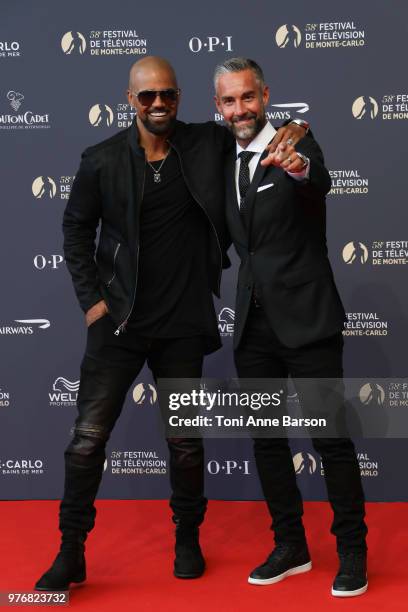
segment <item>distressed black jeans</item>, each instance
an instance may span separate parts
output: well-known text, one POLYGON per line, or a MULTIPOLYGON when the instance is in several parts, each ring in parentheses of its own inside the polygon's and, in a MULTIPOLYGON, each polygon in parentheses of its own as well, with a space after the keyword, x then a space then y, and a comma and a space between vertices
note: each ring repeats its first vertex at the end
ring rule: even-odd
MULTIPOLYGON (((59 522, 61 531, 74 530, 88 533, 94 526, 96 511, 94 502, 103 474, 106 444, 121 412, 127 392, 146 361, 155 378, 201 378, 203 358, 202 340, 199 336, 169 339, 151 339, 138 336, 130 329, 119 337, 113 334, 115 327, 108 314, 92 324, 88 330, 87 347, 81 367, 80 385, 77 403, 79 413, 74 426, 74 435, 65 452, 65 480, 64 493, 60 508, 59 522)), ((204 484, 204 456, 202 439, 171 438, 167 440, 170 456, 169 470, 172 493, 170 501, 174 522, 198 527, 204 517, 207 501, 203 494, 204 484)))

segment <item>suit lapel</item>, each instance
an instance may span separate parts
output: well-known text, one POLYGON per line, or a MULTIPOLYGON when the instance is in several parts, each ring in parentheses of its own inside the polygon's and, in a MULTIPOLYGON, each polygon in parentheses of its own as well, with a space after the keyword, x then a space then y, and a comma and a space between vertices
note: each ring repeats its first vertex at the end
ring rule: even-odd
POLYGON ((264 178, 266 172, 272 176, 280 169, 272 166, 261 166, 260 163, 267 155, 266 149, 262 154, 259 161, 245 199, 247 220, 248 232, 248 241, 250 237, 252 229, 255 205, 258 188, 264 178))

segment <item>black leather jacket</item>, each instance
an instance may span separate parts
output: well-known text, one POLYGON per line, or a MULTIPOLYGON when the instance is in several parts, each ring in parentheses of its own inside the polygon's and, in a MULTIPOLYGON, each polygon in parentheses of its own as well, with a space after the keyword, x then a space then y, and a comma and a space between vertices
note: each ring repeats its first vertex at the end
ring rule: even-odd
MULTIPOLYGON (((63 219, 64 251, 66 261, 80 305, 85 312, 103 298, 106 302, 111 315, 117 326, 117 333, 124 329, 137 297, 136 291, 138 270, 140 213, 143 196, 145 169, 145 151, 139 146, 137 129, 135 121, 131 127, 84 151, 79 169, 74 181, 63 219), (96 240, 99 223, 100 233, 96 249, 96 240)), ((228 130, 212 122, 197 124, 187 124, 177 121, 169 142, 179 158, 184 179, 191 194, 207 215, 212 229, 208 260, 212 291, 219 297, 222 267, 228 267, 229 263, 226 253, 229 243, 225 222, 224 201, 224 167, 225 155, 233 145, 234 141, 228 130)))

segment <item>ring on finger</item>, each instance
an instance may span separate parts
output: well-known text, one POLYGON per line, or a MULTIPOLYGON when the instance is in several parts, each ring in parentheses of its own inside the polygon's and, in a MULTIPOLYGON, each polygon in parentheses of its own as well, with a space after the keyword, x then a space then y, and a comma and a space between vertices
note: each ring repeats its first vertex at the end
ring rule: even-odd
POLYGON ((286 142, 287 145, 293 145, 293 140, 292 138, 288 138, 286 142))

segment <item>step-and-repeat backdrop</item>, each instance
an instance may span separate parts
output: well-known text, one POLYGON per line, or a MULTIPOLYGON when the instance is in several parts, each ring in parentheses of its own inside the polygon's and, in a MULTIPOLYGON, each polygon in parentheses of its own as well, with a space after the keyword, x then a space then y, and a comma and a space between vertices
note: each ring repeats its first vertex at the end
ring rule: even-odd
MULTIPOLYGON (((0 349, 0 495, 1 499, 57 498, 62 494, 64 452, 76 413, 79 371, 86 333, 83 315, 77 304, 63 257, 61 221, 82 150, 128 126, 133 116, 125 95, 130 64, 147 55, 163 55, 174 64, 183 94, 179 117, 186 121, 222 121, 213 104, 212 72, 217 62, 236 55, 252 57, 262 65, 272 92, 267 114, 276 127, 291 116, 307 119, 324 151, 333 186, 327 201, 328 241, 331 260, 348 317, 345 329, 345 376, 370 379, 406 376, 408 225, 406 198, 407 174, 405 149, 408 112, 408 94, 402 61, 408 21, 408 6, 396 0, 363 2, 317 0, 284 2, 228 0, 191 3, 177 0, 136 3, 130 0, 51 1, 14 0, 3 5, 0 28, 1 266, 0 349)), ((100 498, 166 498, 169 492, 167 447, 163 438, 156 390, 147 368, 132 385, 120 420, 110 440, 100 498)), ((207 495, 216 499, 261 499, 250 440, 206 440, 207 495)), ((356 443, 367 500, 407 500, 405 465, 406 440, 357 439, 356 443)), ((216 305, 224 348, 206 359, 205 375, 224 378, 235 375, 232 359, 236 258, 233 253, 234 266, 224 275, 222 298, 216 305)), ((306 500, 326 499, 320 460, 307 440, 293 443, 294 465, 306 500)), ((399 405, 408 404, 406 391, 387 389, 386 393, 397 393, 399 405)))

